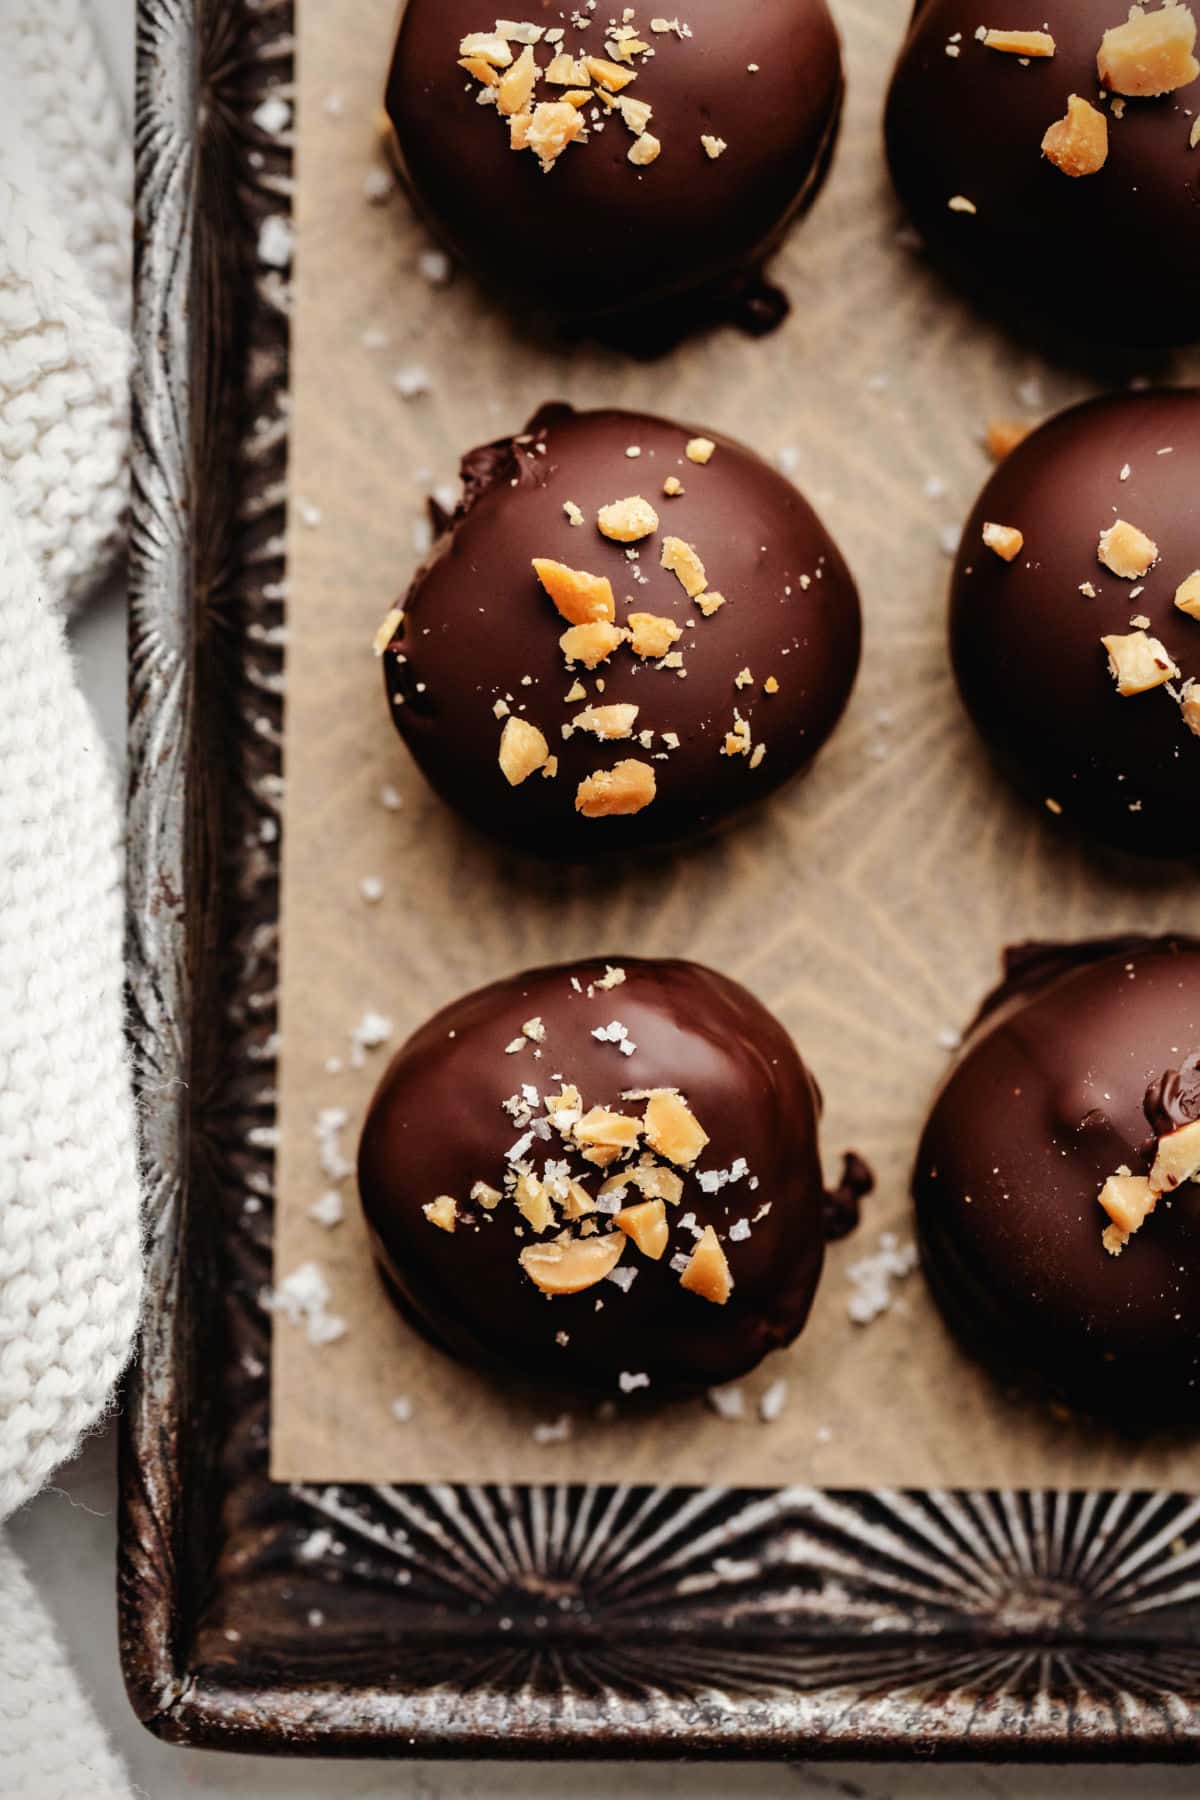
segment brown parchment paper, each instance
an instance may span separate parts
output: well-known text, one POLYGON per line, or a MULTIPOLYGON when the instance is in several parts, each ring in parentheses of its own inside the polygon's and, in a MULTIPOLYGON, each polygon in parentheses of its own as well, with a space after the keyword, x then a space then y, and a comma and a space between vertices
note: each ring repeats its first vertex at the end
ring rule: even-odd
MULTIPOLYGON (((911 1241, 907 1176, 929 1095, 946 1063, 945 1035, 966 1023, 1011 940, 1198 925, 1194 884, 1116 871, 1057 840, 1053 826, 1012 799, 987 765, 953 694, 944 641, 946 550, 988 469, 977 435, 989 417, 1036 418, 1113 379, 1113 371, 1053 369, 946 293, 900 234, 879 148, 883 92, 910 0, 833 0, 848 52, 848 109, 830 183, 776 265, 794 306, 786 326, 763 343, 724 330, 648 367, 593 349, 557 352, 518 334, 465 277, 436 288, 418 272, 428 242, 400 195, 369 205, 363 179, 378 159, 373 125, 394 26, 394 0, 301 0, 291 459, 277 1279, 312 1260, 324 1269, 345 1336, 317 1349, 284 1317, 274 1323, 271 1465, 277 1479, 544 1480, 833 1485, 1200 1486, 1200 1457, 1186 1441, 1131 1447, 1002 1395, 948 1340, 916 1273, 899 1285, 892 1307, 865 1329, 850 1322, 848 1269, 890 1231, 911 1241), (393 1021, 392 1048, 434 1009, 469 988, 544 960, 637 953, 690 956, 733 974, 759 993, 791 1029, 825 1090, 827 1166, 850 1144, 869 1157, 880 1179, 858 1234, 832 1250, 812 1321, 799 1343, 745 1383, 746 1418, 726 1423, 701 1401, 599 1421, 589 1409, 496 1386, 425 1348, 394 1314, 372 1272, 352 1178, 342 1184, 346 1221, 329 1231, 306 1215, 327 1187, 313 1126, 322 1108, 345 1108, 347 1155, 389 1046, 349 1067, 349 1035, 368 1009, 393 1021), (725 429, 784 461, 830 524, 859 579, 866 616, 865 664, 850 712, 811 776, 721 841, 659 866, 606 877, 530 867, 469 834, 426 791, 390 726, 370 639, 418 561, 424 495, 454 478, 461 450, 514 429, 547 397, 647 408, 725 429), (429 391, 404 401, 391 378, 414 365, 428 373, 429 391), (782 1376, 788 1392, 780 1418, 764 1424, 757 1401, 782 1376), (536 1443, 533 1428, 570 1411, 568 1441, 536 1443), (358 884, 373 875, 385 885, 378 904, 365 903, 358 884), (385 782, 402 796, 398 813, 379 803, 385 782)), ((1196 358, 1144 372, 1196 378, 1196 358)))

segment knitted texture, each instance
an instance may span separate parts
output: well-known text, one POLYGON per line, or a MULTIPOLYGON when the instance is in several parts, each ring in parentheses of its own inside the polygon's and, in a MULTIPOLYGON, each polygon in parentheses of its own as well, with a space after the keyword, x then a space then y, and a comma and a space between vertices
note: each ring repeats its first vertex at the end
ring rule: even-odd
MULTIPOLYGON (((35 1492, 105 1409, 134 1339, 141 1283, 141 1245, 134 1120, 123 1034, 121 824, 114 786, 94 721, 75 683, 62 618, 117 547, 125 509, 128 271, 130 219, 129 152, 82 0, 0 0, 0 1520, 35 1492)), ((115 1800, 129 1791, 12 1550, 0 1535, 0 1791, 38 1800, 115 1800)))
POLYGON ((127 352, 124 325, 128 305, 129 151, 91 26, 78 0, 0 0, 0 480, 20 521, 25 544, 45 573, 51 595, 71 605, 93 580, 118 542, 126 506, 123 472, 127 440, 127 352))

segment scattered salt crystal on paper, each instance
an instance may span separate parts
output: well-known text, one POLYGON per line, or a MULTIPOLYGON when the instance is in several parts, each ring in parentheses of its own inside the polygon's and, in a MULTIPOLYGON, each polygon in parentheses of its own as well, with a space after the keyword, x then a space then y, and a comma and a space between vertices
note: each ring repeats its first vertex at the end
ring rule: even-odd
POLYGON ((787 1400, 788 1384, 785 1378, 778 1378, 763 1393, 759 1402, 759 1414, 764 1423, 773 1423, 781 1416, 787 1400))
POLYGON ((569 1441, 572 1422, 570 1414, 564 1413, 552 1422, 539 1422, 534 1425, 532 1433, 535 1442, 541 1445, 547 1445, 569 1441))
POLYGON ((453 271, 453 266, 448 256, 440 250, 431 249, 422 253, 418 259, 418 271, 422 279, 432 286, 441 287, 449 284, 453 271))
POLYGON ((401 398, 408 401, 428 393, 431 389, 431 380, 427 369, 422 365, 408 365, 397 370, 392 379, 392 385, 401 398))
POLYGON ((392 1398, 390 1409, 393 1419, 399 1423, 409 1423, 413 1415, 413 1407, 411 1399, 405 1394, 392 1398))
POLYGON ((381 878, 377 876, 364 876, 359 882, 359 889, 362 899, 369 904, 376 904, 383 899, 384 891, 384 884, 381 878))
MULTIPOLYGON (((729 1420, 741 1419, 745 1416, 745 1397, 743 1389, 738 1385, 708 1389, 707 1399, 710 1406, 722 1419, 729 1420)), ((688 1259, 684 1258, 685 1267, 688 1259)))
POLYGON ((327 1308, 330 1297, 329 1285, 319 1265, 311 1262, 300 1266, 273 1288, 267 1287, 260 1290, 259 1300, 265 1310, 283 1315, 292 1324, 305 1327, 309 1342, 315 1346, 330 1343, 343 1336, 347 1328, 345 1320, 328 1312, 327 1308))
POLYGON ((401 810, 403 802, 399 790, 392 784, 386 783, 379 789, 379 802, 384 809, 393 812, 401 810))
POLYGON ((345 1216, 344 1207, 341 1196, 336 1189, 330 1189, 308 1208, 308 1216, 316 1222, 329 1229, 341 1223, 345 1216))
POLYGON ((905 1279, 916 1267, 918 1258, 915 1244, 900 1246, 895 1233, 886 1232, 881 1235, 878 1251, 850 1265, 847 1271, 848 1278, 855 1290, 848 1304, 848 1315, 855 1324, 866 1325, 888 1309, 893 1301, 893 1283, 905 1279))
POLYGON ((374 167, 368 170, 363 182, 363 191, 365 199, 371 204, 379 205, 386 202, 394 190, 395 182, 387 170, 380 167, 374 167))

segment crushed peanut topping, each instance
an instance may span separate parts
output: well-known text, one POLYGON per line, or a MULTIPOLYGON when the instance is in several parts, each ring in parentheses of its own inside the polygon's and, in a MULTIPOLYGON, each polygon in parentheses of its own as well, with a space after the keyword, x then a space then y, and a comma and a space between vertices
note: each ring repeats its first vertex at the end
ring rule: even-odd
POLYGON ((726 735, 721 754, 730 757, 750 755, 752 741, 749 721, 735 711, 735 723, 730 732, 726 735))
POLYGON ((588 88, 590 98, 590 76, 583 59, 575 59, 565 52, 561 52, 554 56, 545 71, 545 79, 548 84, 568 88, 588 88))
POLYGON ((577 1239, 565 1238, 556 1242, 529 1246, 520 1253, 519 1260, 524 1271, 541 1291, 551 1296, 572 1294, 587 1290, 608 1276, 620 1260, 628 1240, 621 1231, 606 1235, 577 1239))
POLYGON ((650 503, 641 497, 629 497, 600 508, 597 519, 598 528, 605 537, 615 542, 630 543, 640 541, 657 530, 659 525, 659 515, 650 503))
POLYGON ((1168 1194, 1185 1183, 1193 1181, 1200 1175, 1200 1119, 1183 1125, 1159 1138, 1157 1152, 1150 1176, 1150 1184, 1156 1193, 1168 1194))
POLYGON ((500 77, 496 69, 483 56, 471 55, 459 59, 459 66, 481 83, 484 88, 498 88, 500 77))
POLYGON ((579 784, 576 796, 576 810, 588 818, 633 815, 645 809, 654 800, 656 793, 656 777, 653 769, 646 763, 631 759, 619 763, 610 771, 599 770, 579 784))
POLYGON ((459 57, 479 57, 488 64, 500 68, 507 68, 513 60, 509 45, 504 37, 495 33, 479 32, 466 35, 459 44, 459 57))
POLYGON ((724 154, 728 147, 726 140, 710 134, 702 134, 700 141, 706 154, 710 160, 717 160, 724 154))
POLYGON ((1174 603, 1177 608, 1192 618, 1200 620, 1200 570, 1197 570, 1183 581, 1176 590, 1174 597, 1174 603))
POLYGON ((564 511, 570 524, 574 527, 579 527, 584 525, 586 521, 583 511, 575 502, 569 500, 564 503, 564 511))
POLYGON ((669 1233, 664 1204, 661 1199, 652 1199, 624 1208, 614 1215, 614 1222, 634 1243, 642 1254, 653 1260, 660 1260, 668 1247, 669 1233))
POLYGON ((1200 682, 1190 678, 1181 689, 1180 703, 1183 722, 1194 735, 1200 736, 1200 682))
POLYGON ((980 40, 989 49, 1030 58, 1046 58, 1055 56, 1056 46, 1053 36, 1049 32, 1038 30, 1008 30, 986 29, 980 40))
POLYGON ((514 150, 531 149, 538 158, 544 173, 549 173, 558 157, 572 143, 583 135, 584 125, 580 112, 566 101, 539 103, 531 113, 516 113, 510 120, 510 143, 514 150))
POLYGON ((619 93, 637 78, 636 71, 596 56, 586 56, 584 62, 587 72, 597 85, 614 93, 619 93))
POLYGON ((606 740, 621 739, 630 737, 639 712, 638 705, 626 703, 613 703, 608 705, 591 706, 575 716, 571 722, 575 729, 594 733, 598 738, 606 740))
POLYGON ((1111 1254, 1119 1254, 1132 1235, 1137 1232, 1156 1207, 1158 1197, 1147 1177, 1133 1175, 1126 1171, 1108 1178, 1097 1199, 1113 1224, 1104 1234, 1104 1244, 1111 1254))
POLYGON ((564 702, 568 704, 577 702, 586 699, 586 690, 581 682, 576 680, 564 697, 564 702))
POLYGON ((661 152, 661 141, 652 134, 647 132, 636 139, 628 151, 628 162, 640 167, 648 166, 657 160, 661 152))
POLYGON ((995 461, 1000 462, 1015 449, 1029 434, 1032 428, 1023 422, 1008 420, 993 420, 988 423, 985 429, 983 443, 987 454, 995 461))
POLYGON ((711 617, 726 604, 725 598, 721 593, 713 591, 699 594, 695 598, 695 603, 705 617, 711 617))
POLYGON ((773 676, 767 678, 764 684, 764 693, 768 695, 776 695, 779 691, 779 681, 773 676))
POLYGON ((699 1239, 686 1267, 680 1274, 680 1286, 714 1304, 725 1305, 732 1291, 734 1283, 724 1251, 711 1225, 707 1226, 699 1239))
POLYGON ((549 759, 548 743, 542 732, 520 717, 510 716, 506 719, 501 736, 498 759, 501 770, 510 786, 518 786, 537 770, 543 767, 549 759))
POLYGON ((540 72, 532 47, 526 46, 517 60, 506 72, 498 83, 496 104, 501 114, 506 117, 525 112, 529 106, 540 72))
POLYGON ((642 1130, 640 1121, 628 1115, 616 1113, 602 1106, 594 1106, 573 1125, 573 1136, 577 1142, 588 1146, 613 1147, 621 1150, 636 1147, 642 1130))
POLYGON ((534 557, 532 565, 542 586, 563 618, 573 625, 584 625, 599 621, 612 621, 615 617, 615 603, 611 584, 607 578, 572 569, 561 563, 548 559, 534 557))
POLYGON ((1020 554, 1024 544, 1024 537, 1020 530, 1015 527, 991 522, 985 522, 982 533, 983 543, 1004 561, 1011 562, 1020 554))
POLYGON ((453 1233, 457 1222, 457 1204, 453 1197, 444 1195, 422 1207, 423 1214, 431 1224, 446 1232, 453 1233))
POLYGON ((682 635, 682 629, 669 617, 642 612, 628 615, 627 623, 631 633, 631 647, 634 653, 641 658, 654 659, 662 658, 669 652, 671 647, 682 635))
POLYGON ((663 494, 668 497, 677 497, 683 494, 685 490, 681 481, 677 476, 671 475, 666 478, 663 485, 663 494))
POLYGON ((1193 54, 1197 32, 1196 21, 1187 5, 1170 3, 1148 14, 1141 6, 1132 6, 1127 22, 1105 31, 1096 61, 1102 84, 1115 93, 1130 97, 1151 97, 1179 90, 1200 77, 1200 65, 1193 54))
POLYGON ((567 1190, 562 1201, 562 1210, 564 1218, 573 1222, 595 1212, 595 1200, 578 1180, 571 1179, 567 1185, 567 1190))
POLYGON ((704 592, 707 586, 707 579, 704 566, 693 546, 676 536, 668 536, 662 541, 661 566, 675 574, 689 597, 694 598, 704 592))
POLYGON ((628 631, 606 620, 599 620, 595 622, 573 626, 560 637, 560 648, 568 664, 578 662, 590 670, 607 659, 628 637, 628 631))
POLYGON ((1119 518, 1111 527, 1101 533, 1098 548, 1098 560, 1113 573, 1122 579, 1135 580, 1145 575, 1159 558, 1158 545, 1137 527, 1119 518))
POLYGON ((646 1199, 659 1199, 673 1205, 679 1205, 683 1190, 683 1179, 672 1169, 644 1158, 638 1165, 608 1178, 599 1191, 602 1197, 622 1187, 636 1186, 646 1199))
POLYGON ((955 194, 948 202, 948 209, 955 213, 975 215, 978 209, 975 203, 965 196, 955 194))
POLYGON ((1068 177, 1079 178, 1098 173, 1107 161, 1109 145, 1107 117, 1079 95, 1072 94, 1068 100, 1068 109, 1064 118, 1050 125, 1043 138, 1041 148, 1047 159, 1068 177))
POLYGON ((555 1224, 555 1212, 545 1187, 530 1170, 519 1176, 514 1192, 514 1198, 517 1208, 535 1232, 543 1232, 555 1224))
POLYGON ((373 648, 376 656, 382 657, 394 639, 403 619, 403 610, 399 608, 390 610, 379 627, 373 639, 373 648))
POLYGON ((716 446, 713 441, 704 437, 697 437, 692 439, 687 443, 685 453, 689 461, 695 464, 703 466, 708 464, 715 452, 716 446))
POLYGON ((503 1198, 501 1191, 480 1180, 474 1184, 470 1191, 470 1199, 487 1211, 493 1211, 498 1207, 503 1198))
POLYGON ((683 1099, 677 1093, 661 1090, 652 1094, 648 1101, 643 1123, 644 1136, 650 1149, 680 1167, 689 1168, 709 1142, 709 1138, 683 1099))
POLYGON ((1102 637, 1101 641, 1109 655, 1109 667, 1121 697, 1134 696, 1161 686, 1178 677, 1180 672, 1161 642, 1144 631, 1139 630, 1126 635, 1113 635, 1102 637))
POLYGON ((653 111, 652 106, 647 102, 623 95, 617 102, 617 109, 627 127, 637 138, 646 133, 653 111))

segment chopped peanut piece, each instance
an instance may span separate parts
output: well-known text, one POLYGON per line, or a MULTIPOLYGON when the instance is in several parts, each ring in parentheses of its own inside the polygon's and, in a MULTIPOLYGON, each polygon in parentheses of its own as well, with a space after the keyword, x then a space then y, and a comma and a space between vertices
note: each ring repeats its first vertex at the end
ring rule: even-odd
POLYGON ((390 611, 383 620, 373 639, 373 648, 376 656, 383 656, 394 639, 404 616, 403 610, 398 608, 390 611))
POLYGON ((680 1285, 713 1304, 724 1305, 732 1292, 734 1283, 724 1251, 712 1227, 708 1225, 698 1241, 687 1266, 680 1275, 680 1285))
POLYGON ((692 545, 675 536, 667 536, 662 543, 661 566, 675 574, 688 595, 693 598, 704 592, 707 586, 707 579, 704 566, 692 545))
POLYGON ((636 760, 627 760, 619 763, 610 771, 597 771, 579 784, 576 797, 576 810, 586 817, 627 816, 638 813, 653 802, 656 794, 656 780, 654 770, 646 763, 636 760))
POLYGON ((695 603, 705 617, 711 617, 726 604, 725 597, 718 592, 712 591, 695 596, 695 603))
POLYGON ((1200 1175, 1200 1119, 1179 1127, 1159 1138, 1156 1158, 1149 1179, 1150 1185, 1156 1194, 1170 1193, 1182 1184, 1193 1181, 1200 1175))
POLYGON ((630 497, 600 508, 597 519, 598 528, 603 535, 613 541, 624 543, 636 542, 652 534, 659 527, 659 517, 653 506, 642 497, 630 497))
POLYGON ((431 1224, 444 1231, 453 1233, 456 1227, 457 1217, 457 1205, 453 1197, 443 1195, 422 1207, 423 1214, 431 1224))
POLYGON ((779 681, 773 676, 767 678, 764 684, 764 693, 768 695, 773 695, 779 693, 779 681))
POLYGON ((1056 46, 1053 36, 1047 32, 1039 30, 1006 30, 988 29, 981 40, 985 46, 994 50, 1029 58, 1045 58, 1055 56, 1056 46))
POLYGON ((652 106, 648 103, 629 96, 622 96, 617 103, 617 108, 629 130, 636 136, 645 135, 653 110, 652 106))
MULTIPOLYGON (((1105 1183, 1098 1197, 1099 1204, 1108 1215, 1123 1247, 1130 1237, 1139 1230, 1147 1217, 1154 1211, 1158 1197, 1146 1177, 1132 1175, 1127 1172, 1110 1177, 1105 1183)), ((1106 1247, 1110 1247, 1110 1253, 1119 1254, 1119 1250, 1111 1251, 1106 1230, 1105 1237, 1106 1247)))
POLYGON ((1078 94, 1069 96, 1067 114, 1048 128, 1042 140, 1041 148, 1047 159, 1069 177, 1079 178, 1100 172, 1107 160, 1109 147, 1107 117, 1078 94))
POLYGON ((563 1216, 573 1222, 595 1211, 595 1203, 593 1198, 579 1181, 571 1180, 568 1185, 567 1193, 562 1203, 563 1216))
POLYGON ((521 1174, 517 1182, 514 1196, 517 1207, 535 1232, 542 1232, 555 1223, 554 1209, 544 1186, 531 1172, 521 1174))
POLYGON ((567 88, 588 87, 590 77, 584 61, 574 59, 563 51, 555 56, 545 70, 544 77, 548 84, 567 88))
POLYGON ((575 716, 571 722, 575 729, 594 733, 598 738, 606 740, 622 739, 630 737, 639 712, 638 705, 627 703, 614 703, 605 705, 591 706, 575 716))
POLYGON ((560 637, 559 644, 567 663, 580 662, 590 670, 607 659, 628 637, 628 632, 606 620, 573 626, 560 637))
POLYGON ((1135 4, 1127 21, 1105 32, 1096 61, 1102 84, 1117 94, 1133 97, 1151 97, 1175 91, 1194 82, 1200 74, 1200 65, 1193 54, 1197 32, 1196 22, 1188 6, 1170 3, 1149 14, 1135 4))
POLYGON ((506 117, 523 112, 527 109, 540 73, 532 48, 527 46, 517 60, 499 81, 497 93, 497 106, 500 113, 506 117))
POLYGON ((498 72, 490 63, 480 56, 469 56, 460 59, 459 66, 487 87, 492 88, 499 86, 500 77, 498 72))
POLYGON ((655 1162, 643 1162, 636 1166, 609 1178, 599 1190, 602 1195, 612 1192, 618 1187, 636 1186, 645 1198, 664 1200, 675 1206, 679 1203, 683 1190, 683 1180, 674 1170, 655 1162))
POLYGON ((1200 569, 1191 574, 1176 590, 1173 602, 1177 608, 1192 618, 1200 620, 1200 569))
POLYGON ((488 1211, 494 1211, 504 1197, 500 1191, 484 1182, 480 1181, 475 1183, 470 1192, 470 1199, 488 1211))
POLYGON ((549 752, 547 741, 541 731, 516 715, 506 719, 500 741, 499 756, 500 768, 510 786, 518 786, 547 763, 549 752))
POLYGON ((1111 1223, 1102 1231, 1102 1243, 1106 1251, 1113 1256, 1120 1256, 1129 1240, 1127 1234, 1121 1231, 1119 1227, 1111 1223))
POLYGON ((997 462, 1002 460, 1014 450, 1029 434, 1032 427, 1022 422, 1009 420, 995 420, 989 422, 984 433, 984 447, 988 455, 997 462))
POLYGON ((687 442, 685 454, 690 462, 703 466, 708 464, 715 452, 716 446, 714 442, 704 437, 696 437, 687 442))
POLYGON ((511 50, 506 40, 498 34, 480 32, 464 36, 459 45, 459 57, 478 57, 499 68, 507 68, 513 60, 511 50))
POLYGON ((1190 678, 1183 687, 1180 701, 1182 717, 1185 724, 1194 735, 1200 736, 1200 682, 1190 678))
POLYGON ((984 544, 1003 560, 1011 563, 1020 553, 1024 544, 1023 534, 1015 527, 986 521, 983 527, 982 536, 984 544))
POLYGON ((563 92, 563 102, 572 106, 579 111, 592 101, 594 97, 593 91, 589 88, 573 88, 563 92))
POLYGON ((584 123, 579 111, 574 106, 564 102, 540 102, 531 113, 516 113, 510 120, 511 145, 514 150, 531 149, 538 158, 544 172, 549 172, 558 156, 584 132, 584 123))
POLYGON ((647 1104, 643 1125, 646 1142, 653 1151, 680 1167, 689 1168, 710 1140, 686 1103, 678 1094, 664 1090, 652 1094, 647 1104))
POLYGON ((661 141, 650 132, 645 132, 635 140, 628 152, 628 162, 640 167, 648 166, 657 160, 661 152, 661 141))
POLYGON ((726 140, 712 134, 701 134, 701 144, 706 154, 710 160, 717 160, 724 154, 728 147, 726 140))
POLYGON ((1110 672, 1117 684, 1117 691, 1123 697, 1131 697, 1164 685, 1179 676, 1180 671, 1160 641, 1141 630, 1124 635, 1103 636, 1101 642, 1108 652, 1110 672))
POLYGON ((595 56, 586 56, 584 62, 588 73, 597 85, 614 93, 619 93, 636 79, 636 72, 612 62, 595 56))
POLYGON ((654 1199, 624 1208, 615 1215, 614 1223, 630 1237, 642 1253, 652 1260, 660 1260, 668 1246, 669 1232, 664 1205, 661 1199, 654 1199))
POLYGON ((563 510, 570 524, 574 527, 579 527, 585 524, 585 516, 582 510, 574 501, 569 500, 564 503, 563 510))
POLYGON ((1137 527, 1119 519, 1099 536, 1098 560, 1113 573, 1122 579, 1135 580, 1143 577, 1159 558, 1158 545, 1137 527))
POLYGON ((663 657, 682 635, 682 629, 669 617, 640 612, 629 615, 627 621, 631 634, 631 647, 635 655, 643 658, 656 659, 663 657))
POLYGON ((735 712, 735 724, 725 738, 721 754, 731 757, 750 754, 752 744, 750 722, 735 712))
POLYGON ((682 482, 677 476, 671 475, 666 478, 663 485, 663 494, 668 497, 678 497, 685 492, 682 482))
POLYGON ((520 1253, 520 1265, 537 1287, 550 1296, 580 1293, 604 1280, 620 1260, 628 1240, 621 1231, 609 1234, 529 1246, 520 1253))
POLYGON ((532 564, 540 582, 561 615, 572 625, 582 625, 600 621, 612 621, 615 617, 615 603, 611 584, 607 578, 592 575, 549 559, 535 558, 532 564))
POLYGON ((966 196, 956 195, 951 197, 947 204, 950 211, 961 214, 976 215, 978 210, 976 204, 966 196))
POLYGON ((616 1113, 604 1107, 594 1106, 574 1125, 573 1134, 577 1142, 587 1145, 625 1149, 635 1147, 641 1134, 641 1121, 628 1115, 616 1113))

